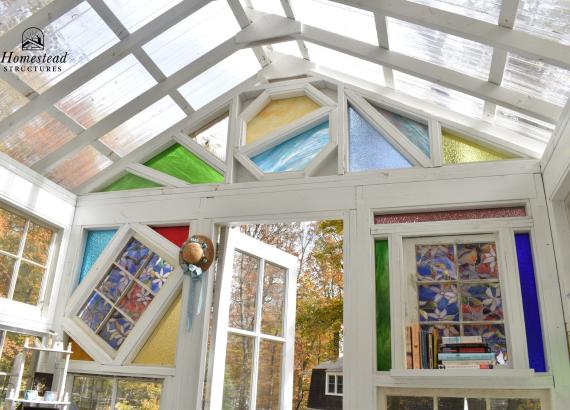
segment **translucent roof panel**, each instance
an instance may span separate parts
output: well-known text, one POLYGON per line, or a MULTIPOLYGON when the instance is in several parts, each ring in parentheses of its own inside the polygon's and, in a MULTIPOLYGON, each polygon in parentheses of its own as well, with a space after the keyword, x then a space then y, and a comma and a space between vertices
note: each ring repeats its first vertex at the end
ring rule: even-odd
POLYGON ((549 140, 554 130, 555 126, 554 124, 547 123, 500 106, 497 106, 495 120, 495 124, 511 130, 529 138, 545 143, 549 140))
POLYGON ((300 50, 296 41, 287 41, 289 42, 285 42, 272 44, 273 49, 278 52, 284 54, 291 55, 299 58, 303 58, 301 54, 300 50))
POLYGON ((384 75, 382 66, 324 47, 309 42, 307 45, 311 59, 315 63, 334 70, 380 85, 384 85, 384 75))
POLYGON ((206 53, 238 32, 240 28, 227 2, 218 0, 208 4, 165 32, 146 44, 143 48, 163 72, 167 76, 177 71, 206 53))
POLYGON ((468 95, 431 82, 420 79, 394 70, 395 85, 395 89, 408 94, 416 98, 425 100, 459 113, 478 118, 481 118, 483 114, 484 102, 483 100, 468 95))
MULTIPOLYGON (((62 71, 26 71, 17 73, 24 82, 40 93, 52 86, 88 62, 114 44, 118 42, 118 38, 114 34, 87 2, 83 2, 78 5, 44 28, 46 52, 51 55, 61 55, 67 52, 66 63, 61 65, 62 71)), ((15 50, 20 54, 21 50, 19 47, 15 50)))
POLYGON ((221 160, 225 162, 226 156, 227 143, 229 128, 229 117, 226 113, 226 115, 205 127, 194 134, 193 137, 197 143, 216 156, 221 160))
POLYGON ((179 106, 173 101, 171 97, 166 96, 131 118, 127 121, 104 136, 99 139, 107 146, 120 156, 125 156, 141 145, 157 135, 185 117, 185 114, 179 106))
POLYGON ((30 166, 75 137, 75 134, 45 112, 34 117, 16 132, 0 140, 0 151, 4 152, 13 158, 26 165, 30 166))
POLYGON ((251 0, 252 5, 254 9, 261 11, 266 13, 279 15, 285 17, 285 14, 280 0, 251 0))
POLYGON ((107 5, 119 19, 129 32, 133 32, 147 23, 165 12, 183 0, 155 0, 151 1, 129 0, 103 0, 107 5))
POLYGON ((502 85, 532 96, 548 101, 561 106, 565 105, 570 93, 570 71, 539 61, 529 59, 509 52, 505 69, 502 85))
POLYGON ((373 13, 357 8, 352 7, 326 0, 302 0, 294 2, 295 17, 299 20, 306 24, 372 44, 378 45, 378 40, 374 17, 373 13))
POLYGON ((0 0, 0 16, 2 16, 0 23, 0 35, 1 35, 8 31, 54 0, 24 0, 20 1, 8 0, 0 0))
POLYGON ((116 110, 157 83, 134 56, 129 55, 65 97, 55 105, 86 128, 91 126, 112 112, 116 110))
POLYGON ((85 148, 73 154, 66 157, 57 163, 55 167, 50 170, 46 175, 46 177, 68 189, 72 190, 88 180, 107 167, 113 162, 104 156, 91 146, 86 146, 85 148))
POLYGON ((27 103, 28 99, 21 94, 10 86, 5 82, 0 79, 0 120, 5 118, 27 103))
POLYGON ((501 0, 408 0, 412 2, 426 5, 435 8, 473 18, 496 24, 497 24, 500 14, 501 0))
POLYGON ((392 18, 387 18, 390 49, 397 52, 428 62, 436 64, 480 79, 487 80, 491 63, 493 49, 485 45, 431 29, 392 18))
POLYGON ((519 6, 514 28, 538 36, 554 40, 570 46, 570 2, 567 0, 520 0, 519 6))
POLYGON ((186 98, 194 109, 198 109, 247 79, 255 74, 260 69, 260 65, 251 49, 243 49, 233 54, 217 64, 211 67, 181 87, 179 88, 179 92, 186 98))

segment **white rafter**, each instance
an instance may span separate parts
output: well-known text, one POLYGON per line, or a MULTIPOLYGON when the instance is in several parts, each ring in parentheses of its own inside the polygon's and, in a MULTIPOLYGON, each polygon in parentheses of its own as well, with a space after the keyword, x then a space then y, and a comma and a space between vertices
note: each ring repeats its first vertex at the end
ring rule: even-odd
MULTIPOLYGON (((379 46, 387 50, 390 50, 389 43, 389 38, 388 34, 386 16, 380 13, 374 13, 375 25, 379 46)), ((385 84, 389 87, 394 88, 394 80, 393 69, 385 67, 383 71, 384 71, 384 76, 385 84)))
MULTIPOLYGON (((228 0, 228 4, 230 7, 240 27, 243 29, 247 27, 251 24, 251 20, 239 0, 228 0)), ((271 63, 271 61, 269 57, 265 51, 262 46, 257 46, 252 48, 256 57, 261 65, 263 67, 271 63)))
MULTIPOLYGON (((290 19, 296 20, 295 15, 294 9, 292 5, 290 0, 281 0, 281 4, 286 16, 290 19)), ((307 60, 310 60, 309 52, 305 43, 301 40, 297 40, 297 45, 303 58, 307 60)))

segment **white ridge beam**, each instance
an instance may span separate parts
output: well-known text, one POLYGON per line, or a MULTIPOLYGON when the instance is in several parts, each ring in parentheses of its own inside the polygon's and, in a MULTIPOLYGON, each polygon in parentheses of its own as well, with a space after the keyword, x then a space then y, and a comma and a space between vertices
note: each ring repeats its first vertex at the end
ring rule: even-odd
MULTIPOLYGON (((228 3, 241 29, 248 27, 251 23, 251 19, 247 14, 244 8, 239 0, 228 0, 228 3)), ((263 67, 271 63, 271 61, 269 57, 261 45, 253 48, 254 53, 256 56, 262 68, 263 67)))

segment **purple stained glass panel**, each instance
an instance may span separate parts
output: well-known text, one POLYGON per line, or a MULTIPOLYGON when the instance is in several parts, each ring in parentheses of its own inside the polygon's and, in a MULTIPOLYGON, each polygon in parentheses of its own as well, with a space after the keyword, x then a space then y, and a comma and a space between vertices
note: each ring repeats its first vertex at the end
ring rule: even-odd
POLYGON ((118 300, 119 298, 127 288, 131 281, 127 274, 118 268, 114 266, 100 285, 99 285, 98 289, 100 292, 111 300, 114 301, 118 300))
POLYGON ((126 319, 121 313, 115 310, 103 327, 99 332, 99 334, 113 349, 117 350, 122 344, 134 326, 131 322, 126 319))
POLYGON ((110 311, 112 307, 104 298, 97 293, 93 292, 87 302, 78 315, 81 320, 88 326, 95 331, 103 321, 107 315, 110 311))
POLYGON ((474 244, 459 244, 457 247, 459 267, 460 275, 462 280, 493 279, 498 278, 498 270, 496 246, 495 243, 476 243, 474 244))
POLYGON ((418 285, 419 318, 420 322, 433 321, 459 321, 458 297, 457 286, 454 284, 433 284, 431 285, 418 285))
POLYGON ((488 345, 495 354, 503 353, 505 361, 508 361, 507 344, 504 325, 502 324, 490 324, 486 325, 464 325, 464 336, 482 336, 483 342, 487 343, 488 345))
POLYGON ((446 244, 444 245, 416 245, 417 281, 453 280, 457 279, 457 273, 455 267, 455 258, 453 245, 446 244))
POLYGON ((524 206, 518 207, 492 208, 481 209, 460 210, 425 212, 395 214, 375 215, 375 224, 385 224, 408 223, 459 220, 482 219, 497 218, 520 217, 526 217, 526 210, 524 206))
POLYGON ((503 313, 501 292, 499 283, 487 283, 485 284, 463 284, 461 288, 461 293, 463 320, 468 321, 488 321, 503 320, 503 313))
POLYGON ((150 260, 140 274, 139 280, 150 288, 153 293, 157 293, 166 282, 173 270, 173 266, 168 263, 162 258, 154 253, 150 260))
POLYGON ((123 297, 119 302, 118 307, 129 316, 132 320, 136 322, 144 312, 153 299, 152 294, 147 290, 137 283, 135 283, 123 297))
POLYGON ((121 255, 117 260, 117 264, 121 266, 130 273, 134 275, 142 265, 150 252, 148 248, 146 247, 136 239, 132 238, 127 245, 121 255))

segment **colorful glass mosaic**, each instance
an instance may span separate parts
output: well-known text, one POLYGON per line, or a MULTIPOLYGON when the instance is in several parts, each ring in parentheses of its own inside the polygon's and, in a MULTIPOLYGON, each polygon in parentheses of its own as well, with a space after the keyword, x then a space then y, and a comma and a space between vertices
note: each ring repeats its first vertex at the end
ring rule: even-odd
POLYGON ((134 321, 136 322, 144 312, 151 302, 153 298, 152 294, 146 289, 137 283, 135 283, 121 299, 117 306, 134 321))
POLYGON ((493 161, 515 158, 512 155, 499 152, 493 149, 485 147, 481 145, 468 140, 457 135, 453 134, 446 130, 442 130, 443 158, 444 165, 474 162, 493 161))
POLYGON ((403 134, 407 138, 415 145, 428 157, 430 157, 430 146, 429 129, 427 125, 387 110, 377 107, 375 107, 378 111, 383 116, 403 134))
POLYGON ((99 332, 99 335, 115 350, 119 348, 125 340, 134 326, 133 323, 128 320, 119 312, 115 310, 113 312, 108 320, 99 332))
POLYGON ((131 279, 127 274, 117 267, 113 267, 99 286, 98 289, 101 293, 112 301, 118 300, 129 285, 131 281, 131 279))
POLYGON ((418 286, 419 321, 459 321, 458 291, 457 286, 453 284, 432 284, 430 285, 422 285, 418 286))
POLYGON ((519 207, 490 208, 482 209, 461 210, 426 212, 410 213, 379 215, 375 215, 374 220, 374 224, 385 224, 408 223, 443 221, 462 220, 498 218, 526 217, 526 210, 524 206, 519 207))
POLYGON ((158 255, 154 254, 143 270, 140 272, 139 280, 150 288, 153 293, 157 293, 166 282, 170 274, 174 268, 158 255))
POLYGON ((149 254, 150 250, 137 240, 133 238, 130 240, 122 254, 118 259, 117 264, 122 267, 130 273, 135 274, 142 265, 149 254))
POLYGON ((82 265, 80 274, 79 283, 83 280, 98 258, 113 237, 117 230, 96 230, 88 231, 83 257, 82 265))
POLYGON ((479 283, 477 284, 464 284, 461 288, 462 310, 464 321, 499 321, 503 319, 503 314, 501 292, 499 283, 493 283, 483 284, 479 283))
POLYGON ((81 320, 88 326, 95 331, 103 321, 111 310, 112 307, 102 296, 95 292, 93 292, 87 302, 78 315, 81 320))
POLYGON ((377 371, 390 371, 392 366, 391 351, 391 332, 390 309, 389 263, 389 248, 387 240, 379 240, 375 242, 375 277, 376 299, 376 333, 377 355, 377 371))
POLYGON ((507 343, 504 325, 502 324, 474 325, 469 325, 465 324, 463 328, 464 335, 469 336, 482 336, 483 342, 487 344, 494 353, 499 354, 501 351, 505 356, 507 353, 507 343))
POLYGON ((425 281, 444 280, 457 279, 457 273, 455 269, 455 259, 453 245, 416 245, 417 281, 425 281))
POLYGON ((478 243, 474 244, 460 244, 457 246, 459 267, 460 275, 463 280, 490 279, 496 279, 498 276, 498 269, 496 247, 494 243, 478 243))

